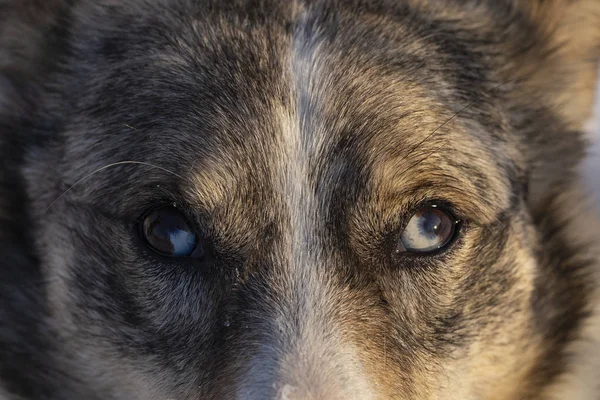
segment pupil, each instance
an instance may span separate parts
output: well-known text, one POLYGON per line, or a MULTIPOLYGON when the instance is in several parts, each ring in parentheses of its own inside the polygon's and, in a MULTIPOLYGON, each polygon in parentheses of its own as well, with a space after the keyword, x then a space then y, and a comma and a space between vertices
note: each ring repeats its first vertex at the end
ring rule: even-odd
POLYGON ((157 250, 163 253, 175 256, 183 256, 187 255, 194 249, 196 242, 196 235, 190 229, 186 221, 178 212, 171 210, 159 210, 152 216, 146 219, 145 223, 146 225, 147 239, 152 246, 157 250))
POLYGON ((441 229, 442 221, 440 217, 437 213, 429 212, 424 215, 421 219, 421 231, 422 233, 431 237, 438 235, 441 229))

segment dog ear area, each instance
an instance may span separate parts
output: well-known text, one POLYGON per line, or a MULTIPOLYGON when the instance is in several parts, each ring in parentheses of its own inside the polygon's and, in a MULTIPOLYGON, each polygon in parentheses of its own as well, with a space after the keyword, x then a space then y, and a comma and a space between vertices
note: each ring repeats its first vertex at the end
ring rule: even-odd
POLYGON ((58 394, 63 393, 64 380, 61 376, 60 369, 55 360, 50 357, 52 345, 48 339, 52 336, 48 328, 49 313, 39 261, 33 245, 34 239, 30 228, 31 220, 27 212, 28 199, 26 194, 23 180, 19 177, 19 166, 21 162, 22 150, 2 140, 0 146, 0 337, 0 398, 6 392, 19 398, 62 398, 58 394))
POLYGON ((594 0, 510 0, 514 5, 514 12, 520 14, 525 22, 533 28, 534 34, 529 29, 515 30, 514 38, 509 35, 507 39, 513 42, 510 52, 513 60, 503 71, 506 78, 523 78, 521 92, 531 99, 546 101, 560 119, 572 130, 582 130, 586 122, 592 114, 600 57, 600 1, 594 0))
POLYGON ((503 0, 511 4, 516 23, 521 25, 521 29, 508 30, 506 37, 507 49, 505 57, 509 62, 498 70, 502 81, 511 81, 510 88, 506 93, 513 126, 516 132, 520 133, 527 159, 530 178, 529 193, 529 205, 534 210, 556 192, 558 188, 571 186, 577 180, 579 165, 586 152, 586 125, 592 116, 596 93, 600 56, 600 0, 503 0), (523 24, 529 25, 532 29, 523 29, 523 24))
POLYGON ((59 387, 64 380, 59 376, 56 362, 49 357, 51 345, 49 341, 50 334, 47 324, 49 314, 46 300, 42 275, 34 243, 31 217, 28 211, 29 199, 26 193, 25 183, 21 173, 23 163, 26 139, 34 137, 28 134, 26 123, 16 118, 12 120, 3 114, 0 118, 0 325, 0 397, 11 399, 13 395, 19 398, 62 398, 55 396, 63 390, 59 387))
POLYGON ((39 144, 33 121, 40 92, 39 86, 44 76, 44 52, 53 49, 46 47, 49 32, 55 28, 55 24, 65 2, 56 0, 11 0, 0 2, 0 255, 0 397, 9 399, 16 398, 69 398, 62 369, 50 355, 52 351, 51 334, 48 328, 49 314, 39 262, 34 245, 31 216, 28 211, 29 200, 26 191, 24 179, 21 173, 27 147, 39 144))
POLYGON ((1 120, 30 117, 32 109, 39 100, 42 89, 49 74, 58 69, 61 57, 64 55, 68 33, 71 6, 72 0, 0 0, 0 116, 1 120))

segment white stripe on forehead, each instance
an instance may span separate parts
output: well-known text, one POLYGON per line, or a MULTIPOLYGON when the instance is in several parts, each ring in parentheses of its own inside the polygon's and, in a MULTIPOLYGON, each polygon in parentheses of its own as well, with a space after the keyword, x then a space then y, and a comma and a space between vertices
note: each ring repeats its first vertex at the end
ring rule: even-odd
POLYGON ((319 107, 319 91, 322 68, 319 55, 320 41, 306 27, 307 13, 295 4, 294 15, 297 24, 292 36, 288 56, 288 70, 283 72, 290 88, 290 109, 283 111, 281 123, 281 155, 279 160, 282 164, 277 166, 281 176, 281 188, 290 220, 289 245, 292 249, 291 262, 306 262, 307 257, 315 261, 317 246, 316 238, 318 206, 314 191, 314 182, 310 182, 311 160, 317 159, 324 135, 319 126, 313 119, 311 107, 319 107))
POLYGON ((297 23, 286 52, 288 58, 283 78, 289 87, 289 107, 279 107, 280 127, 277 156, 274 164, 275 188, 283 202, 282 206, 287 223, 284 227, 282 273, 286 275, 283 295, 294 309, 302 323, 299 327, 289 326, 291 315, 285 314, 280 316, 281 331, 293 335, 289 339, 294 348, 288 349, 288 356, 282 362, 283 375, 281 384, 303 391, 302 385, 323 385, 324 390, 336 389, 340 376, 349 378, 342 391, 359 396, 354 398, 369 399, 374 396, 353 346, 338 335, 332 315, 335 302, 331 298, 333 265, 327 266, 326 255, 322 252, 323 205, 315 192, 314 172, 315 164, 322 155, 328 137, 318 115, 325 100, 322 96, 327 74, 323 46, 319 33, 307 26, 308 12, 301 6, 294 3, 293 18, 297 23))

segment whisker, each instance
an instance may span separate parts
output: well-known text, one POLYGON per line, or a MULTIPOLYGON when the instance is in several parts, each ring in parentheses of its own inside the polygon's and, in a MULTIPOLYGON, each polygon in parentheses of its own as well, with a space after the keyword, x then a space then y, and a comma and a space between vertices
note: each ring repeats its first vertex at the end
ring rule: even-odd
POLYGON ((422 157, 418 159, 406 168, 405 169, 406 172, 415 168, 430 157, 438 152, 443 148, 444 148, 447 143, 445 142, 439 146, 435 148, 430 152, 426 154, 422 157))
MULTIPOLYGON (((495 90, 496 90, 503 86, 522 78, 523 77, 516 77, 503 82, 491 88, 463 107, 444 122, 429 134, 409 151, 402 159, 405 159, 415 152, 417 149, 434 136, 437 132, 467 109, 495 90)), ((435 154, 445 147, 446 143, 444 142, 443 144, 433 149, 433 151, 429 152, 422 157, 418 159, 405 169, 406 172, 416 167, 433 155, 435 154)))
POLYGON ((519 79, 518 77, 503 82, 493 87, 476 98, 463 107, 458 111, 450 117, 439 126, 435 129, 422 140, 410 149, 408 153, 403 157, 404 159, 408 157, 412 154, 426 142, 430 139, 441 129, 453 120, 463 112, 486 96, 490 93, 500 88, 501 87, 519 79))
POLYGON ((33 281, 28 281, 23 283, 15 282, 11 280, 4 280, 0 281, 0 284, 5 285, 17 286, 24 288, 31 288, 36 289, 41 286, 44 286, 50 283, 62 281, 65 278, 61 277, 55 277, 33 281))
POLYGON ((81 178, 71 186, 68 188, 46 208, 45 213, 57 202, 61 199, 67 194, 74 188, 89 178, 97 173, 109 168, 114 167, 120 165, 132 164, 137 165, 142 165, 162 170, 175 176, 183 180, 186 180, 182 176, 170 170, 160 166, 146 162, 140 161, 128 161, 121 161, 109 164, 97 169, 81 178))

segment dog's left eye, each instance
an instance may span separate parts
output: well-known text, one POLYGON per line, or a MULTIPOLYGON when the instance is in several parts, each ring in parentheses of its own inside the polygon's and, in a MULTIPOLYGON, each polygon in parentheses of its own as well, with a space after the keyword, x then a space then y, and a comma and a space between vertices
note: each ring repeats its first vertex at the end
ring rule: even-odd
POLYGON ((456 234, 457 222, 450 212, 436 206, 429 206, 420 209, 412 216, 405 228, 398 243, 397 249, 397 253, 431 253, 443 249, 451 243, 456 234))
POLYGON ((171 207, 165 207, 149 213, 144 217, 141 228, 143 238, 148 246, 153 250, 160 254, 173 257, 201 257, 204 253, 198 235, 191 229, 190 225, 184 215, 178 209, 171 207))

